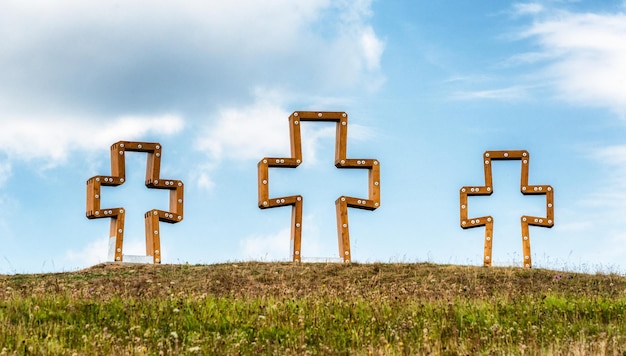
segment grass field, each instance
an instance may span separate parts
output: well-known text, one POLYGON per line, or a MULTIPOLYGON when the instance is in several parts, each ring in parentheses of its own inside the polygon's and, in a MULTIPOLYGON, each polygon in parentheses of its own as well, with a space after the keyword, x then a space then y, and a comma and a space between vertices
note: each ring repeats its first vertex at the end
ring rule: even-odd
POLYGON ((243 354, 315 355, 356 354, 412 355, 416 354, 455 355, 548 354, 561 355, 626 355, 626 277, 609 274, 594 275, 533 269, 472 267, 426 264, 350 264, 231 263, 215 265, 100 265, 78 272, 53 274, 0 276, 0 354, 66 355, 243 354))

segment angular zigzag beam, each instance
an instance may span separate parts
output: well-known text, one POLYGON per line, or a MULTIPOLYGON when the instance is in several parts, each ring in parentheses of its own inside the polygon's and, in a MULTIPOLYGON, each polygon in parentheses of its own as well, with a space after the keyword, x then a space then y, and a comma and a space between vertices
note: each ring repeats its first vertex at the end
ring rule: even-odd
POLYGON ((529 225, 551 228, 554 224, 554 191, 552 186, 548 185, 529 185, 529 163, 530 157, 528 152, 524 150, 511 150, 509 151, 486 151, 483 156, 484 160, 484 168, 485 186, 465 186, 460 189, 460 224, 463 229, 485 226, 484 251, 484 266, 492 266, 493 217, 491 216, 468 218, 468 196, 489 195, 493 194, 492 173, 492 160, 521 160, 521 175, 520 190, 523 195, 546 195, 546 217, 524 216, 521 217, 523 256, 523 266, 526 268, 532 268, 532 262, 530 248, 530 240, 529 225))
POLYGON ((301 242, 303 197, 299 195, 280 197, 269 197, 269 168, 273 167, 282 168, 297 168, 302 162, 302 151, 300 123, 305 121, 322 122, 336 122, 335 164, 336 168, 362 169, 369 169, 368 198, 358 198, 346 196, 341 196, 335 201, 336 208, 339 255, 343 262, 351 262, 351 257, 348 216, 348 207, 370 210, 376 210, 380 205, 380 165, 377 159, 346 159, 347 148, 348 115, 344 112, 305 112, 293 112, 289 118, 291 157, 284 158, 265 157, 258 164, 258 207, 264 209, 285 206, 292 206, 291 231, 291 247, 292 261, 297 262, 301 261, 301 242))
POLYGON ((111 175, 107 176, 100 175, 92 177, 87 180, 87 192, 86 215, 88 219, 110 218, 110 242, 109 259, 119 262, 124 261, 124 257, 131 259, 138 256, 128 256, 123 254, 123 246, 125 211, 124 207, 110 208, 101 208, 101 186, 118 186, 124 184, 126 179, 125 170, 125 152, 147 152, 147 159, 145 185, 151 189, 163 189, 170 190, 169 211, 154 209, 145 213, 146 256, 152 259, 153 263, 161 263, 160 233, 159 222, 177 223, 183 220, 183 207, 184 185, 181 180, 164 179, 160 178, 161 147, 160 143, 120 141, 111 146, 111 175))

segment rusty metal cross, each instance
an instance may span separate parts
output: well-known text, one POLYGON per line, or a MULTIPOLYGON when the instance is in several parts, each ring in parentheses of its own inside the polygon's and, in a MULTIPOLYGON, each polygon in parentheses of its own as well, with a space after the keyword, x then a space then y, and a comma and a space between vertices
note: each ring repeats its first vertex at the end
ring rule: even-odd
POLYGON ((258 206, 262 209, 286 206, 292 206, 291 231, 291 255, 294 262, 301 262, 301 244, 303 197, 299 195, 280 197, 269 197, 269 167, 286 168, 297 168, 302 162, 302 151, 300 123, 305 121, 324 122, 336 122, 335 164, 336 168, 363 169, 369 169, 369 179, 368 198, 358 198, 346 196, 341 196, 335 201, 336 211, 339 255, 343 262, 351 262, 351 256, 348 219, 348 207, 370 210, 376 210, 380 205, 380 165, 377 159, 346 159, 347 148, 348 115, 344 112, 313 112, 303 111, 292 113, 289 118, 291 157, 279 158, 265 157, 258 164, 258 206))
POLYGON ((521 160, 521 175, 520 190, 523 195, 546 195, 546 217, 525 216, 521 217, 522 244, 523 250, 523 266, 526 268, 532 268, 532 262, 530 248, 530 241, 529 226, 537 226, 551 228, 554 224, 554 191, 551 185, 528 185, 529 173, 529 163, 530 157, 528 152, 524 150, 510 150, 508 151, 486 151, 483 156, 484 162, 484 169, 485 185, 481 186, 465 186, 460 189, 460 224, 463 229, 485 226, 484 251, 484 266, 491 266, 492 262, 493 216, 488 216, 468 218, 468 196, 485 195, 491 195, 493 192, 492 175, 492 160, 521 160))

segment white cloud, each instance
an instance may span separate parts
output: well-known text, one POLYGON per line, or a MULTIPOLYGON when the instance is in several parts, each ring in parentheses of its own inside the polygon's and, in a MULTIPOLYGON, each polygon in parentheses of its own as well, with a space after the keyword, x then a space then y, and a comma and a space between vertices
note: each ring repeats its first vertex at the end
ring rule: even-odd
POLYGON ((165 110, 178 106, 207 110, 225 98, 246 96, 251 86, 283 86, 303 92, 319 92, 321 88, 339 93, 348 88, 375 87, 383 81, 378 67, 383 46, 369 23, 371 1, 340 1, 314 0, 303 2, 287 0, 258 1, 240 0, 216 3, 196 0, 182 2, 133 0, 120 3, 106 2, 87 4, 73 0, 59 0, 52 8, 41 2, 37 6, 17 1, 3 1, 0 5, 0 38, 4 39, 0 52, 0 64, 4 73, 0 91, 6 108, 39 111, 49 107, 97 110, 124 110, 132 112, 149 107, 165 110))
POLYGON ((290 228, 288 227, 279 231, 274 234, 266 235, 254 235, 246 237, 240 241, 241 253, 243 258, 247 260, 260 260, 267 261, 290 260, 290 228))
POLYGON ((64 257, 69 263, 75 266, 85 267, 90 266, 107 261, 109 238, 106 237, 92 241, 79 250, 78 251, 71 249, 66 252, 64 257))
POLYGON ((6 161, 7 162, 0 162, 0 188, 2 188, 10 176, 11 174, 12 168, 12 164, 11 166, 10 162, 6 161))
MULTIPOLYGON (((205 189, 211 189, 215 187, 215 183, 211 177, 213 171, 219 167, 224 161, 258 161, 265 157, 290 157, 290 139, 288 119, 292 112, 283 109, 284 96, 277 92, 257 90, 255 101, 248 106, 236 108, 232 107, 218 110, 214 124, 205 126, 201 134, 197 136, 194 146, 198 150, 206 153, 208 160, 198 166, 194 173, 197 185, 205 189)), ((301 133, 303 161, 313 165, 318 164, 317 154, 320 143, 332 140, 333 147, 336 131, 333 123, 326 125, 306 123, 301 126, 301 133)), ((367 126, 350 123, 348 140, 366 140, 374 138, 376 134, 367 126)))
POLYGON ((536 14, 542 12, 544 9, 543 5, 536 3, 518 3, 513 5, 514 13, 517 14, 521 15, 530 14, 536 14))
MULTIPOLYGON (((120 140, 133 140, 150 133, 164 135, 174 134, 183 128, 183 121, 180 117, 173 115, 164 115, 155 117, 135 117, 129 116, 117 118, 109 121, 95 122, 69 118, 15 119, 1 119, 0 124, 3 128, 0 132, 0 151, 6 152, 10 159, 28 160, 33 159, 43 159, 47 165, 53 166, 64 161, 70 150, 89 150, 100 149, 120 140)), ((6 173, 11 171, 5 168, 6 173)))
MULTIPOLYGON (((288 227, 275 232, 277 233, 264 235, 256 234, 246 237, 239 242, 241 250, 242 258, 249 260, 262 260, 266 261, 287 260, 291 261, 290 227, 288 227)), ((314 215, 310 214, 303 217, 303 229, 301 247, 301 256, 303 261, 312 261, 320 258, 320 239, 320 232, 314 215)), ((331 257, 327 260, 333 260, 331 257)))
POLYGON ((521 33, 521 37, 535 40, 541 49, 523 57, 546 62, 542 80, 551 82, 561 99, 579 105, 606 107, 621 115, 626 117, 626 13, 608 14, 554 12, 534 22, 529 29, 521 33))
POLYGON ((384 50, 384 45, 382 41, 378 38, 371 27, 367 27, 363 29, 360 40, 363 53, 367 70, 375 70, 379 69, 380 65, 380 61, 382 54, 384 50))
POLYGON ((515 101, 524 99, 528 97, 528 88, 523 86, 513 86, 509 87, 496 89, 472 91, 461 91, 453 94, 451 98, 457 99, 464 100, 491 99, 511 101, 515 101))
POLYGON ((251 105, 240 109, 232 108, 226 108, 218 111, 215 125, 206 128, 201 136, 197 139, 196 148, 209 154, 213 160, 234 159, 260 159, 263 151, 268 155, 285 155, 289 153, 289 143, 288 118, 291 113, 286 111, 272 98, 258 96, 256 101, 251 105))
MULTIPOLYGON (((109 237, 104 237, 91 241, 78 250, 70 249, 66 251, 63 259, 65 263, 74 267, 82 268, 91 266, 108 261, 109 245, 109 237)), ((135 255, 140 256, 145 254, 145 244, 140 241, 129 240, 124 242, 124 255, 135 255)), ((162 248, 162 254, 166 255, 167 251, 162 248)))

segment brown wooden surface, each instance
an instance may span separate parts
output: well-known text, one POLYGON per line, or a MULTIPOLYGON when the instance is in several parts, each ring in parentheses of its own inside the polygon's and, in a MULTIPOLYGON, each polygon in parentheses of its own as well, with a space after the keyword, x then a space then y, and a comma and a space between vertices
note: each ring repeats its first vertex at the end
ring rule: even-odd
POLYGON ((184 184, 181 180, 165 179, 160 177, 160 172, 162 152, 162 147, 159 143, 147 142, 120 141, 111 145, 110 155, 111 165, 111 176, 95 176, 87 180, 86 216, 90 219, 111 218, 110 237, 116 237, 115 261, 123 261, 124 213, 122 208, 108 208, 102 209, 100 205, 101 197, 101 186, 117 186, 125 183, 126 179, 125 172, 125 161, 126 151, 147 153, 145 184, 148 189, 161 189, 170 190, 168 211, 152 210, 146 213, 146 250, 149 256, 153 256, 154 263, 161 263, 160 250, 159 222, 176 223, 183 220, 184 204, 184 184), (156 237, 153 231, 157 231, 156 237))
POLYGON ((380 205, 380 162, 375 159, 357 159, 347 158, 347 147, 348 115, 343 112, 326 112, 298 111, 291 114, 289 118, 290 144, 291 157, 265 157, 258 164, 258 206, 262 209, 292 205, 292 219, 291 234, 293 250, 292 255, 293 261, 301 261, 301 246, 303 198, 299 196, 293 196, 274 198, 270 197, 269 188, 269 168, 297 168, 302 162, 301 123, 309 121, 316 122, 336 122, 335 159, 336 168, 359 169, 368 169, 368 198, 341 197, 337 200, 344 199, 342 203, 336 203, 337 209, 337 231, 339 243, 339 255, 345 263, 351 261, 349 230, 347 226, 348 212, 348 207, 370 210, 376 210, 380 205), (300 200, 293 200, 298 197, 300 200))
POLYGON ((473 218, 468 217, 468 196, 485 195, 490 195, 493 193, 492 160, 520 160, 521 164, 520 187, 520 192, 525 195, 546 195, 546 217, 521 216, 523 259, 523 265, 526 269, 532 267, 532 261, 530 251, 530 244, 529 225, 551 228, 554 224, 554 191, 552 186, 548 185, 529 185, 529 174, 530 156, 527 150, 503 150, 501 151, 487 151, 483 154, 484 176, 485 184, 482 186, 465 186, 460 189, 460 221, 461 227, 465 229, 485 226, 485 235, 484 262, 485 266, 490 266, 493 259, 492 253, 493 227, 493 218, 489 216, 473 218))

